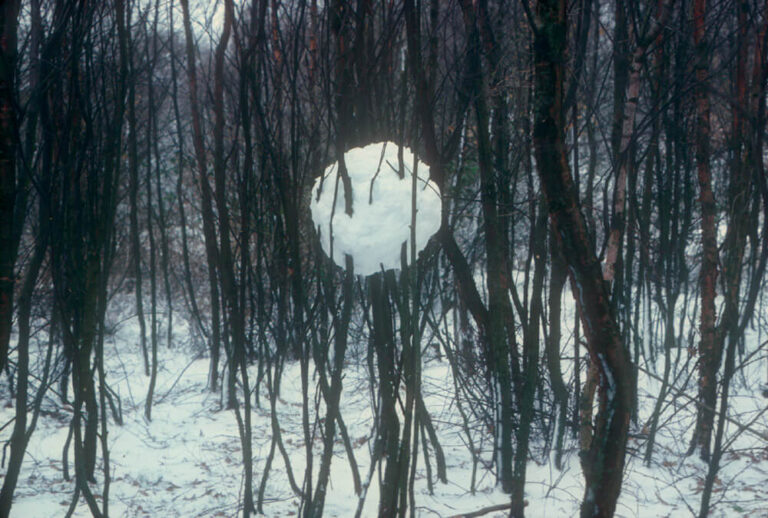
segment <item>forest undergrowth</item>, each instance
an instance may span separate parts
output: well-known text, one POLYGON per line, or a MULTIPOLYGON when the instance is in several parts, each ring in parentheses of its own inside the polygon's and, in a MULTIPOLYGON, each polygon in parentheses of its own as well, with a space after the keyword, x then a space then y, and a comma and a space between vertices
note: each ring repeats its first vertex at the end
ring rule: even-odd
MULTIPOLYGON (((149 423, 143 413, 149 379, 142 374, 142 357, 137 345, 139 326, 127 300, 117 297, 108 311, 109 330, 105 352, 109 383, 117 396, 123 423, 110 425, 109 441, 112 472, 111 509, 114 516, 235 517, 241 511, 243 490, 240 442, 233 413, 225 410, 225 395, 207 390, 209 362, 184 319, 176 318, 173 349, 160 348, 154 417, 149 423)), ((671 517, 695 515, 707 466, 695 456, 686 456, 687 438, 696 414, 687 394, 696 359, 680 348, 679 370, 673 373, 670 395, 664 403, 655 451, 649 466, 642 460, 648 433, 640 424, 633 427, 628 447, 628 460, 616 517, 671 517)), ((433 482, 430 494, 423 460, 416 471, 416 516, 445 517, 506 505, 510 498, 497 488, 493 462, 493 436, 479 420, 470 416, 473 445, 480 455, 477 464, 473 463, 448 360, 425 354, 422 391, 447 459, 448 483, 433 482)), ((766 400, 754 383, 764 366, 766 345, 754 348, 755 337, 750 335, 743 368, 734 388, 724 459, 714 489, 712 517, 765 516, 768 511, 768 416, 766 400)), ((50 390, 42 404, 38 427, 30 442, 17 489, 12 516, 30 518, 61 517, 71 504, 75 482, 66 480, 62 454, 73 409, 59 402, 55 390, 50 390)), ((531 444, 526 487, 526 516, 535 517, 577 515, 584 484, 579 464, 577 440, 568 433, 562 470, 556 468, 544 440, 535 437, 531 444)), ((368 473, 373 429, 372 393, 365 363, 365 345, 355 344, 347 361, 341 405, 360 472, 368 473)), ((300 475, 305 467, 301 414, 300 370, 297 363, 285 364, 276 411, 292 471, 300 475)), ((325 516, 353 517, 358 505, 343 445, 337 441, 325 516)), ((300 500, 291 490, 283 460, 276 457, 268 475, 263 506, 265 516, 297 516, 300 500)), ((253 408, 253 462, 257 483, 261 480, 271 441, 269 404, 262 386, 262 405, 253 408)), ((641 373, 639 424, 649 418, 658 397, 663 358, 658 358, 656 372, 641 373)), ((378 481, 374 475, 363 509, 363 517, 377 515, 378 481)), ((46 335, 40 332, 32 356, 32 365, 44 362, 46 335)), ((564 340, 563 367, 566 376, 572 376, 567 348, 572 348, 572 340, 564 340)), ((12 420, 14 409, 5 404, 0 413, 0 422, 12 420)), ((91 516, 88 507, 82 500, 73 516, 91 516)), ((0 431, 0 442, 8 439, 9 426, 0 431)), ((322 440, 317 433, 316 455, 322 452, 322 440)), ((74 459, 71 447, 68 458, 70 475, 74 459)), ((486 516, 507 516, 504 509, 486 516)), ((572 318, 572 303, 564 316, 572 318)), ((313 411, 313 421, 325 411, 313 411)), ((255 380, 258 367, 249 367, 255 380)))

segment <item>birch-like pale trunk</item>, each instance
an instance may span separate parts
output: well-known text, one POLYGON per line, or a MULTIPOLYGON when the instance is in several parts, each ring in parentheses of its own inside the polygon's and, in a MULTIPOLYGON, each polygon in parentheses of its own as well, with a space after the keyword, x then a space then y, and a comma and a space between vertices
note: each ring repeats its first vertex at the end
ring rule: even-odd
POLYGON ((615 271, 619 256, 625 228, 626 196, 627 180, 629 173, 629 168, 633 165, 630 160, 630 148, 634 138, 636 117, 640 93, 642 61, 650 45, 656 38, 663 27, 670 11, 667 0, 660 7, 653 24, 644 36, 635 35, 636 47, 632 54, 629 65, 629 75, 622 123, 618 162, 618 173, 614 187, 613 202, 613 213, 603 267, 603 279, 612 283, 615 277, 615 271))

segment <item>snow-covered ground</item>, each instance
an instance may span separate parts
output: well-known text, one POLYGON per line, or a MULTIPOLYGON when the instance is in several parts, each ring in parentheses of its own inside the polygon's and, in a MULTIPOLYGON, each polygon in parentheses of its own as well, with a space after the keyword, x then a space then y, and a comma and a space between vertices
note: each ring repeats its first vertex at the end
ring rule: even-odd
MULTIPOLYGON (((174 349, 160 348, 158 381, 151 423, 144 419, 144 400, 149 381, 144 375, 135 319, 129 318, 116 323, 106 345, 109 381, 121 398, 125 423, 121 427, 110 421, 109 432, 112 478, 109 506, 111 516, 184 517, 237 516, 242 499, 243 475, 239 438, 234 413, 224 409, 221 394, 206 390, 209 362, 204 358, 195 358, 184 327, 178 327, 174 349)), ((665 407, 652 466, 646 467, 642 462, 645 440, 639 430, 630 441, 630 452, 617 517, 693 516, 698 509, 706 469, 696 457, 685 457, 693 416, 693 405, 681 396, 665 407)), ((470 492, 472 461, 453 394, 453 383, 448 362, 431 359, 424 366, 423 392, 446 455, 449 483, 435 482, 434 494, 429 494, 423 462, 416 477, 416 515, 426 517, 450 516, 508 502, 508 497, 495 488, 495 476, 482 464, 478 465, 476 494, 470 492)), ((46 399, 40 421, 28 447, 11 515, 18 518, 57 517, 65 515, 74 491, 74 483, 63 481, 62 453, 72 412, 52 396, 46 399)), ((743 432, 726 453, 713 496, 714 516, 768 516, 768 439, 743 432)), ((556 470, 552 459, 540 455, 541 440, 535 436, 526 485, 527 517, 577 517, 584 486, 574 440, 569 435, 563 471, 556 470)), ((372 425, 372 407, 365 363, 350 360, 345 372, 342 411, 363 479, 369 470, 372 425)), ((301 484, 305 462, 304 438, 301 432, 301 387, 298 365, 287 364, 277 407, 283 438, 297 482, 301 484)), ((324 516, 353 517, 358 503, 343 445, 338 442, 324 516)), ((291 491, 282 457, 276 453, 265 493, 264 512, 266 516, 296 516, 300 500, 291 491)), ((744 424, 766 408, 767 401, 757 390, 765 368, 765 359, 750 364, 735 388, 732 403, 744 424)), ((254 486, 257 490, 272 438, 266 390, 262 390, 261 408, 253 409, 254 486)), ((641 384, 641 424, 651 412, 660 384, 644 375, 641 384)), ((378 499, 377 478, 374 474, 362 516, 376 516, 378 499)), ((491 460, 491 437, 476 435, 474 444, 481 447, 483 462, 491 460)), ((768 431, 768 420, 764 414, 750 427, 755 430, 768 431)), ((0 424, 13 418, 13 407, 0 408, 0 424)), ((74 516, 91 516, 82 499, 74 516)), ((319 437, 314 444, 316 470, 322 445, 319 437)), ((10 425, 0 432, 0 442, 10 439, 10 425)), ((93 488, 95 494, 101 493, 101 475, 93 488)), ((506 516, 503 511, 485 516, 506 516)), ((738 430, 731 426, 727 438, 738 430)))

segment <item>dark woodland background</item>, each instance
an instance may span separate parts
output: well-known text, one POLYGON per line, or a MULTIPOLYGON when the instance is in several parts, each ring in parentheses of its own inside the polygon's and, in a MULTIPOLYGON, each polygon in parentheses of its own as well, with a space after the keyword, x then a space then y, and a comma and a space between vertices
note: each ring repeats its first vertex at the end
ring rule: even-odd
MULTIPOLYGON (((684 396, 698 408, 689 451, 708 463, 698 516, 706 516, 723 452, 723 430, 729 415, 729 388, 745 355, 765 355, 764 347, 744 337, 766 331, 764 276, 768 252, 768 187, 764 164, 767 5, 755 0, 664 0, 626 3, 618 0, 280 0, 221 1, 215 23, 191 12, 187 0, 3 0, 0 11, 0 367, 5 378, 2 397, 17 408, 0 500, 0 516, 8 516, 24 453, 47 390, 72 406, 73 475, 94 516, 107 516, 109 483, 108 428, 120 425, 117 399, 104 370, 105 313, 115 293, 134 293, 146 374, 154 387, 158 347, 172 347, 173 319, 179 314, 193 322, 194 338, 211 362, 209 390, 222 391, 239 424, 245 478, 244 517, 262 508, 251 460, 251 406, 275 404, 285 361, 301 364, 305 443, 320 426, 325 444, 319 458, 307 447, 307 470, 292 483, 304 516, 322 516, 335 437, 348 443, 339 401, 347 349, 363 350, 377 388, 377 459, 384 470, 379 507, 380 516, 414 515, 413 480, 416 456, 424 456, 434 479, 445 480, 445 460, 419 391, 422 357, 443 356, 451 365, 468 427, 480 422, 493 437, 497 483, 511 496, 511 516, 524 516, 525 468, 531 446, 553 451, 559 468, 564 444, 577 443, 586 484, 581 516, 612 516, 621 487, 628 433, 645 437, 638 455, 650 462, 665 399, 671 365, 685 348, 695 357, 696 390, 684 396), (362 279, 335 266, 322 254, 309 215, 309 189, 315 177, 347 149, 383 139, 417 150, 443 194, 443 224, 415 265, 362 279), (649 364, 663 357, 662 386, 651 420, 637 419, 637 387, 649 364), (44 371, 30 372, 30 340, 43 332, 48 346, 44 371), (429 343, 422 338, 449 318, 457 337, 450 343, 429 343), (317 377, 325 418, 312 423, 313 371, 317 377), (563 325, 563 306, 575 297, 577 317, 563 325), (256 380, 245 367, 258 365, 256 380), (695 316, 686 327, 680 314, 695 316)), ((152 419, 152 387, 144 411, 152 419)), ((758 394, 765 379, 752 381, 758 394)))

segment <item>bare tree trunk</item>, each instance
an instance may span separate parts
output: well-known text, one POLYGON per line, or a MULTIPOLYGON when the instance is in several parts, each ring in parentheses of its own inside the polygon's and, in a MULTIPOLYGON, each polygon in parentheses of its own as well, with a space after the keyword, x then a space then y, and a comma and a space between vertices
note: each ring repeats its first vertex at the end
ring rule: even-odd
MULTIPOLYGON (((352 260, 348 255, 347 260, 347 270, 344 276, 342 296, 343 303, 341 314, 338 318, 334 318, 334 345, 333 368, 329 385, 324 371, 327 360, 327 353, 320 355, 316 358, 317 369, 321 372, 321 383, 326 385, 326 395, 325 440, 315 492, 312 502, 312 508, 309 516, 318 518, 322 516, 327 487, 330 479, 330 470, 334 447, 336 440, 336 425, 340 417, 340 399, 342 387, 342 374, 348 339, 347 335, 352 310, 354 274, 352 260)), ((334 299, 332 284, 332 272, 327 272, 326 294, 329 307, 333 307, 334 299)), ((356 487, 358 493, 360 488, 356 487)))
POLYGON ((187 68, 189 84, 190 109, 192 113, 193 139, 198 170, 198 176, 202 197, 202 207, 203 225, 209 281, 211 293, 210 299, 211 305, 211 322, 210 351, 211 357, 210 390, 216 392, 218 385, 218 368, 221 337, 220 328, 220 303, 218 281, 219 255, 214 223, 213 205, 211 189, 208 179, 207 163, 201 116, 199 106, 199 96, 197 88, 197 81, 195 47, 192 31, 189 11, 188 0, 180 0, 183 16, 183 22, 186 40, 187 68))
POLYGON ((155 1, 151 51, 149 33, 145 29, 146 51, 148 64, 147 77, 148 100, 146 152, 147 161, 145 174, 146 190, 146 203, 147 233, 149 238, 150 311, 150 332, 151 354, 150 379, 145 402, 145 415, 148 421, 151 421, 152 401, 156 384, 158 367, 157 363, 158 343, 157 297, 156 245, 153 219, 154 215, 152 179, 153 168, 160 168, 158 163, 153 164, 152 157, 159 161, 159 155, 153 154, 153 150, 157 145, 158 138, 155 99, 154 76, 154 70, 157 59, 157 26, 159 15, 159 0, 155 1))
POLYGON ((475 10, 466 0, 462 2, 466 29, 469 34, 469 62, 478 132, 478 159, 480 167, 481 197, 487 260, 488 320, 488 337, 491 354, 489 369, 498 385, 500 430, 499 435, 500 448, 497 457, 500 474, 499 478, 503 491, 512 493, 513 487, 514 458, 512 444, 512 386, 509 362, 509 342, 506 325, 512 310, 509 298, 508 265, 507 253, 508 247, 506 236, 499 231, 498 200, 497 186, 494 177, 491 144, 488 130, 489 120, 483 85, 483 73, 481 68, 480 41, 475 10))
MULTIPOLYGON (((161 263, 167 311, 166 348, 172 348, 173 326, 173 296, 171 286, 171 278, 169 262, 170 256, 169 241, 167 227, 166 210, 163 193, 161 173, 161 164, 165 158, 160 151, 160 138, 158 130, 158 124, 157 109, 154 109, 151 114, 153 131, 152 148, 154 159, 156 197, 158 214, 158 225, 160 232, 160 245, 161 263)), ((152 34, 153 60, 153 66, 159 54, 159 41, 157 28, 159 17, 159 0, 156 0, 152 34)), ((169 60, 173 61, 175 57, 171 55, 169 60)), ((169 40, 175 36, 171 34, 169 40)), ((151 192, 151 187, 147 187, 151 192)))
POLYGON ((549 333, 545 345, 545 355, 555 402, 558 408, 557 425, 555 444, 555 465, 557 469, 562 469, 562 461, 564 437, 568 409, 569 393, 563 378, 561 366, 561 338, 562 292, 567 279, 566 265, 559 251, 556 247, 556 238, 550 231, 550 250, 551 266, 548 298, 549 312, 549 333))
POLYGON ((717 376, 722 355, 722 344, 717 338, 715 300, 719 261, 715 225, 716 208, 712 185, 709 160, 710 138, 710 106, 708 94, 708 57, 705 38, 707 5, 705 0, 695 0, 693 16, 694 28, 694 42, 696 49, 696 86, 695 90, 696 108, 696 126, 695 153, 700 194, 703 257, 700 276, 701 304, 699 358, 699 406, 689 454, 697 450, 703 460, 709 460, 711 439, 714 420, 714 409, 716 404, 717 376))
MULTIPOLYGON (((766 36, 768 32, 768 18, 757 33, 750 103, 746 102, 745 89, 745 50, 740 49, 737 67, 737 100, 743 109, 741 113, 750 114, 752 135, 746 140, 740 117, 734 119, 734 144, 740 147, 742 138, 748 150, 742 157, 741 152, 733 153, 738 162, 734 163, 728 195, 729 218, 724 247, 723 276, 725 280, 723 316, 717 334, 720 348, 725 347, 725 363, 722 376, 719 413, 715 429, 710 428, 710 433, 714 432, 714 443, 702 494, 699 518, 705 518, 709 515, 711 497, 724 451, 723 442, 727 417, 731 381, 736 371, 735 363, 738 343, 742 342, 745 328, 753 313, 755 301, 753 293, 749 294, 743 308, 740 300, 740 289, 749 212, 748 208, 752 185, 749 181, 749 172, 754 169, 762 196, 764 216, 768 216, 768 187, 766 183, 762 142, 765 129, 765 101, 768 66, 766 62, 766 36)), ((764 234, 759 257, 756 250, 751 251, 758 264, 750 284, 761 284, 768 256, 768 235, 764 234)), ((744 24, 747 8, 745 4, 739 8, 739 21, 744 24)), ((741 33, 738 44, 745 46, 746 42, 741 33)), ((768 219, 764 223, 764 230, 768 228, 768 219)))
POLYGON ((617 264, 621 254, 621 246, 626 221, 626 188, 630 170, 635 167, 632 161, 630 148, 634 139, 636 114, 639 101, 641 82, 640 75, 644 58, 649 45, 653 43, 663 27, 669 10, 666 4, 662 4, 653 24, 646 34, 641 35, 634 32, 634 39, 635 47, 627 63, 628 69, 626 97, 621 105, 621 114, 620 135, 618 139, 618 153, 613 162, 617 165, 618 173, 614 187, 613 200, 613 212, 603 268, 603 276, 606 281, 612 282, 615 277, 617 264))
MULTIPOLYGON (((28 411, 27 396, 29 377, 29 343, 31 334, 30 321, 34 290, 47 249, 47 206, 41 201, 39 211, 40 230, 35 243, 33 255, 27 268, 19 298, 17 319, 18 333, 17 350, 15 420, 10 442, 10 456, 7 469, 0 493, 0 516, 9 516, 13 496, 18 480, 28 441, 34 428, 34 422, 27 428, 27 415, 28 411)), ((31 7, 31 58, 38 79, 40 71, 39 47, 42 28, 39 1, 33 1, 31 7)), ((11 107, 5 105, 10 99, 4 97, 13 94, 13 81, 8 85, 4 84, 5 79, 0 79, 0 114, 11 107)), ((0 321, 0 372, 4 368, 8 343, 3 325, 0 321)), ((6 218, 4 194, 5 181, 0 183, 0 225, 11 224, 13 217, 6 218)), ((50 155, 44 160, 43 173, 40 184, 40 190, 44 192, 50 185, 50 155)), ((13 68, 13 58, 7 61, 8 51, 15 51, 15 40, 6 40, 5 45, 12 45, 13 49, 7 49, 0 45, 0 62, 7 63, 13 68)), ((6 24, 16 24, 16 19, 8 20, 7 5, 2 7, 2 26, 0 30, 4 35, 9 29, 6 24)), ((39 104, 33 109, 40 110, 45 100, 45 96, 39 93, 33 102, 39 104)), ((4 248, 11 245, 4 236, 0 241, 1 255, 10 252, 4 248)), ((0 146, 0 164, 5 160, 6 152, 13 151, 0 146)), ((34 131, 30 131, 27 136, 32 140, 36 138, 34 131)), ((8 172, 0 165, 0 178, 8 172)), ((16 186, 14 182, 11 186, 10 194, 14 194, 16 186)), ((5 319, 4 308, 0 310, 0 319, 5 319)), ((40 87, 34 79, 33 86, 36 90, 40 87)), ((6 74, 8 70, 0 70, 0 74, 6 74)), ((1 129, 8 122, 0 122, 1 129)), ((10 334, 10 320, 7 326, 10 334)), ((27 149, 32 149, 29 141, 27 149)), ((13 203, 8 210, 13 211, 13 203)), ((3 228, 0 235, 7 231, 3 228)))
POLYGON ((15 281, 14 271, 19 240, 14 237, 19 233, 16 228, 23 225, 23 218, 20 222, 15 215, 16 179, 16 142, 15 73, 16 69, 18 12, 20 4, 19 0, 7 0, 0 8, 0 373, 5 369, 11 330, 15 281))
POLYGON ((382 278, 382 274, 376 274, 368 277, 369 290, 373 317, 373 341, 377 359, 380 397, 379 430, 376 447, 380 457, 387 459, 380 491, 379 516, 395 516, 398 508, 398 478, 399 474, 398 457, 400 422, 396 408, 396 401, 399 383, 395 366, 395 342, 387 284, 382 278))
MULTIPOLYGON (((48 242, 45 234, 46 230, 42 230, 37 238, 34 253, 26 272, 22 289, 18 301, 19 309, 17 318, 19 330, 17 346, 17 377, 15 411, 16 416, 10 442, 10 456, 7 469, 0 493, 0 516, 9 516, 13 496, 21 469, 22 462, 26 452, 26 447, 34 426, 27 427, 29 366, 30 319, 32 307, 32 297, 40 269, 44 260, 48 242)), ((41 224, 48 220, 43 220, 41 209, 41 224)))
POLYGON ((127 26, 120 37, 125 38, 125 43, 128 54, 129 77, 128 82, 128 164, 130 175, 129 195, 130 201, 130 233, 131 255, 134 275, 136 302, 136 310, 139 323, 140 344, 144 362, 144 369, 146 377, 150 375, 150 367, 146 336, 146 324, 144 310, 142 288, 142 248, 139 240, 138 201, 139 184, 138 143, 138 125, 136 115, 136 96, 137 72, 134 66, 134 38, 131 34, 131 10, 129 9, 127 15, 127 26))
MULTIPOLYGON (((243 453, 244 481, 244 491, 243 514, 245 518, 255 511, 253 496, 250 397, 250 393, 245 350, 245 328, 244 309, 240 303, 239 291, 235 274, 235 262, 230 241, 231 225, 227 201, 226 160, 224 149, 224 62, 234 23, 234 5, 232 0, 224 0, 224 22, 220 39, 216 47, 214 59, 214 124, 213 133, 214 143, 213 162, 215 185, 215 192, 220 246, 218 252, 220 278, 224 305, 222 312, 230 338, 227 352, 230 374, 229 404, 234 409, 239 431, 243 453), (234 379, 239 372, 241 377, 245 407, 245 417, 241 413, 234 390, 234 379)), ((240 210, 248 210, 245 206, 240 210)))
POLYGON ((564 57, 566 52, 566 6, 564 0, 537 0, 534 19, 534 76, 535 98, 533 138, 537 167, 548 203, 551 223, 569 269, 572 289, 584 329, 591 358, 600 373, 599 407, 593 440, 584 463, 585 494, 581 510, 581 517, 608 517, 613 515, 621 486, 627 437, 631 411, 631 367, 603 279, 599 262, 590 242, 567 161, 563 108, 564 57))

